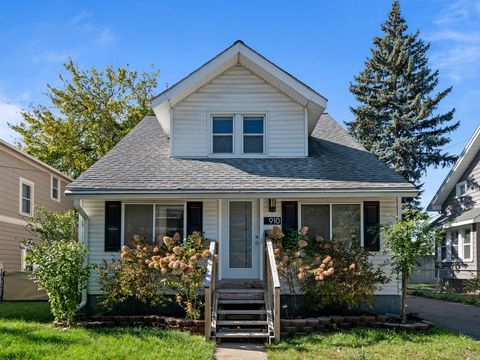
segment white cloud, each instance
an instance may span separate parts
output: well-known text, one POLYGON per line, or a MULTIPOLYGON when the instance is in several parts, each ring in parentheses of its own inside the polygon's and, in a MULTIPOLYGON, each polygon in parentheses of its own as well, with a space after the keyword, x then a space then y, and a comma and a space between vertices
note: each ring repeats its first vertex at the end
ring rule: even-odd
POLYGON ((437 30, 427 34, 427 39, 431 42, 435 51, 430 59, 434 67, 440 69, 442 73, 449 77, 455 82, 460 82, 468 78, 476 76, 479 70, 478 65, 480 61, 480 23, 478 20, 480 17, 480 0, 456 0, 449 3, 449 5, 438 14, 434 22, 437 26, 437 30))
POLYGON ((109 28, 104 28, 106 29, 102 30, 98 38, 99 43, 103 45, 108 45, 114 42, 115 42, 116 38, 114 34, 109 28))
POLYGON ((18 124, 21 119, 21 114, 20 116, 21 108, 16 104, 11 102, 4 98, 5 97, 0 96, 0 138, 7 141, 11 143, 16 136, 15 132, 9 128, 8 124, 18 124))

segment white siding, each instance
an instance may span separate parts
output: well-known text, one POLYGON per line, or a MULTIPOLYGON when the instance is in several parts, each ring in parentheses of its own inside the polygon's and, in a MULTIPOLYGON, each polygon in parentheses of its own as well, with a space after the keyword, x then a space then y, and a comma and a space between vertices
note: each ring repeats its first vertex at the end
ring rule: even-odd
MULTIPOLYGON (((102 200, 89 200, 82 200, 82 206, 88 216, 90 221, 88 238, 89 256, 89 263, 100 265, 103 260, 110 261, 119 257, 119 252, 104 252, 104 237, 105 227, 104 223, 105 213, 105 202, 102 200)), ((217 239, 218 229, 217 200, 210 199, 204 200, 203 211, 204 228, 205 236, 210 239, 217 239)), ((93 295, 100 294, 100 288, 98 284, 98 273, 93 271, 88 283, 88 293, 93 295)), ((159 203, 172 203, 172 200, 163 202, 155 201, 159 203)), ((183 201, 175 201, 176 204, 185 202, 183 201)))
MULTIPOLYGON (((364 201, 380 201, 380 220, 381 224, 392 223, 396 221, 397 215, 397 202, 395 197, 389 198, 356 198, 348 199, 336 198, 302 199, 297 200, 301 203, 356 203, 364 201)), ((396 295, 400 294, 400 289, 401 283, 391 273, 391 265, 385 265, 385 261, 389 259, 389 255, 384 253, 385 246, 382 238, 381 240, 381 251, 375 253, 370 258, 373 264, 380 266, 387 276, 391 278, 388 283, 376 292, 377 295, 396 295)), ((269 212, 268 204, 268 200, 264 200, 264 216, 276 216, 281 217, 281 205, 282 199, 277 199, 276 206, 276 210, 273 214, 269 212)), ((282 286, 282 291, 288 291, 287 286, 282 286)), ((265 229, 271 228, 274 226, 265 225, 265 229)), ((300 222, 299 224, 300 228, 302 225, 300 222)), ((295 199, 288 199, 289 200, 291 201, 295 199)))
POLYGON ((211 113, 220 112, 255 112, 267 114, 266 138, 266 151, 268 156, 276 157, 305 156, 306 143, 305 114, 304 107, 295 102, 288 97, 242 66, 234 66, 175 106, 173 110, 172 156, 187 156, 204 157, 209 155, 210 132, 209 127, 209 117, 211 113))

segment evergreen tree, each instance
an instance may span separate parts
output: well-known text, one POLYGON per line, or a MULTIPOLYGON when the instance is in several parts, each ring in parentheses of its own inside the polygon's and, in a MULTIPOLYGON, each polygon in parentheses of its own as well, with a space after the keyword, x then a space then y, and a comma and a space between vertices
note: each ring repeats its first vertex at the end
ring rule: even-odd
MULTIPOLYGON (((394 0, 387 21, 381 25, 382 36, 374 38, 370 57, 365 60, 365 67, 350 85, 350 90, 360 104, 356 107, 351 107, 355 120, 346 123, 351 134, 379 158, 421 190, 422 185, 420 181, 429 166, 448 166, 455 161, 456 157, 442 151, 442 147, 452 141, 447 135, 459 127, 459 122, 452 123, 455 108, 443 114, 436 114, 439 103, 451 92, 452 88, 433 93, 438 83, 439 72, 429 69, 427 53, 430 45, 421 39, 418 31, 412 34, 407 33, 408 26, 400 11, 399 1, 394 0)), ((418 203, 417 199, 412 203, 418 203)))

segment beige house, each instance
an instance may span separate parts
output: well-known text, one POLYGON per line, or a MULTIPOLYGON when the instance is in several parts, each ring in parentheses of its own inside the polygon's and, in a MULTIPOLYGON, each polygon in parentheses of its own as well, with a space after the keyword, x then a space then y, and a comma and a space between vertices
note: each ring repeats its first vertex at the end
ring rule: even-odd
POLYGON ((32 237, 25 228, 27 218, 33 215, 35 207, 42 206, 54 211, 62 211, 72 208, 72 200, 64 197, 65 186, 72 181, 69 177, 31 156, 21 151, 4 141, 0 140, 0 268, 8 272, 25 270, 23 259, 25 254, 21 247, 21 243, 27 238, 32 237))

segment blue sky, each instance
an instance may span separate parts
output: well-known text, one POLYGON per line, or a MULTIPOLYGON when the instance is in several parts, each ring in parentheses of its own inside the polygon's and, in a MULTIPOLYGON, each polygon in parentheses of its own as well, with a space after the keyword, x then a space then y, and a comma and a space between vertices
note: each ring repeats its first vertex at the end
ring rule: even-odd
MULTIPOLYGON (((275 63, 305 82, 329 99, 328 111, 341 123, 352 118, 348 107, 355 104, 348 90, 349 83, 362 67, 371 45, 373 36, 377 35, 391 5, 390 0, 294 1, 139 1, 135 2, 119 1, 47 1, 35 2, 18 0, 3 3, 0 19, 0 138, 12 142, 15 136, 8 128, 6 122, 19 122, 19 111, 32 103, 46 103, 45 93, 46 83, 57 84, 58 74, 63 72, 62 63, 70 56, 82 67, 102 67, 110 63, 121 66, 128 63, 133 69, 148 69, 152 63, 160 71, 159 91, 178 80, 240 38, 275 63)), ((461 121, 461 127, 452 136, 452 142, 447 147, 449 152, 459 154, 480 121, 480 0, 403 0, 400 5, 412 32, 419 28, 423 38, 431 42, 430 58, 432 67, 440 69, 440 89, 453 85, 453 93, 443 102, 441 111, 456 107, 456 119, 461 121)), ((425 191, 422 202, 426 206, 449 169, 431 169, 425 178, 425 191)))

